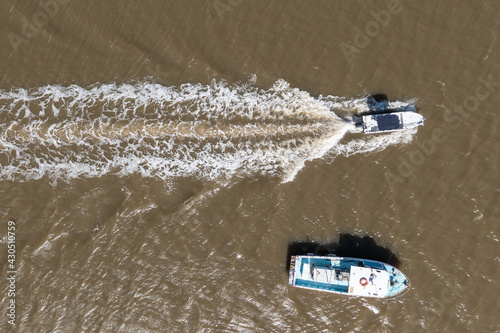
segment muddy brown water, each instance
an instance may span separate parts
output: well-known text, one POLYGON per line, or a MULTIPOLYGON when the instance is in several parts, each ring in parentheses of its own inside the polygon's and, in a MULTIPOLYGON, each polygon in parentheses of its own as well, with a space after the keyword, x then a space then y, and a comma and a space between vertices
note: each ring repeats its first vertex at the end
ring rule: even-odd
POLYGON ((0 330, 23 332, 447 332, 499 332, 498 310, 500 161, 499 118, 500 65, 499 56, 500 3, 492 0, 468 1, 308 1, 100 1, 50 0, 26 3, 7 0, 0 3, 0 157, 1 303, 0 330), (336 244, 341 236, 367 240, 395 254, 400 268, 412 281, 412 289, 401 298, 386 300, 351 298, 287 287, 286 258, 294 244, 336 244), (367 95, 385 93, 395 108, 413 103, 427 120, 416 132, 364 136, 343 119, 367 109, 367 95), (8 261, 9 228, 15 223, 15 261, 8 261), (15 300, 15 310, 7 308, 15 300))

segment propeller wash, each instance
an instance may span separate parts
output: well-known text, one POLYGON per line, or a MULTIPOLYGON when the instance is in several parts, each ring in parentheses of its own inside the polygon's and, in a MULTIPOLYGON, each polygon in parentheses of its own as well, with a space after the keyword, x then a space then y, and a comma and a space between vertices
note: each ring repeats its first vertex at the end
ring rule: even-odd
POLYGON ((209 85, 185 84, 179 87, 167 87, 152 83, 122 84, 98 84, 85 88, 75 85, 65 87, 53 85, 30 89, 0 90, 0 179, 24 181, 44 177, 67 180, 79 177, 98 177, 109 174, 123 176, 136 173, 144 177, 170 178, 175 177, 195 177, 205 180, 227 179, 235 175, 246 177, 257 174, 291 180, 307 161, 319 158, 332 159, 339 154, 345 155, 382 149, 388 145, 411 140, 412 133, 397 133, 340 143, 346 133, 358 131, 353 122, 342 120, 335 112, 355 113, 367 109, 365 98, 351 99, 330 96, 314 98, 308 93, 292 87, 286 82, 280 79, 269 90, 262 90, 248 84, 230 86, 223 82, 213 82, 209 85))

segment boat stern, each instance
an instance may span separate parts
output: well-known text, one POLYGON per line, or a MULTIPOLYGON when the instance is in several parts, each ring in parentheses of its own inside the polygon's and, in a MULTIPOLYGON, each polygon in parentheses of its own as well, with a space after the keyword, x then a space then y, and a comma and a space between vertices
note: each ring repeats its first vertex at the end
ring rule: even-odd
POLYGON ((295 270, 296 258, 295 256, 291 256, 289 271, 289 277, 288 284, 292 286, 295 284, 295 270))

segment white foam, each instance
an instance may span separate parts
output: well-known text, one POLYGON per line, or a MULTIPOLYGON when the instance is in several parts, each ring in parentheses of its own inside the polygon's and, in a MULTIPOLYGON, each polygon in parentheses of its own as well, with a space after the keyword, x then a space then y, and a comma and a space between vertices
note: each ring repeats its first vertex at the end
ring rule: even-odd
MULTIPOLYGON (((348 155, 382 149, 388 145, 411 140, 413 132, 396 133, 342 142, 346 133, 356 131, 353 123, 342 120, 335 112, 355 113, 368 109, 365 97, 352 99, 332 96, 314 98, 308 93, 292 87, 285 80, 278 80, 269 90, 261 90, 248 84, 230 86, 223 82, 213 82, 209 85, 185 84, 179 87, 166 87, 158 84, 145 82, 133 84, 96 84, 90 87, 51 85, 33 89, 0 90, 0 178, 15 180, 37 179, 46 176, 56 180, 66 180, 79 177, 98 177, 108 174, 123 176, 135 173, 145 177, 196 177, 207 180, 227 179, 235 175, 247 176, 258 174, 281 178, 285 181, 293 180, 306 161, 325 157, 330 160, 339 154, 348 155)), ((406 102, 395 101, 390 107, 403 107, 406 102)))

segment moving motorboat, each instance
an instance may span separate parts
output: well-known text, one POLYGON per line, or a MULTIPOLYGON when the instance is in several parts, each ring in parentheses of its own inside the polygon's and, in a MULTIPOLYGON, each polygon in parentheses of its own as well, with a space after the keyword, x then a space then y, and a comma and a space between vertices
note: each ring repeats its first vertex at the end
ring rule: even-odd
POLYGON ((424 117, 416 112, 410 111, 401 111, 399 112, 378 113, 365 115, 360 116, 364 134, 365 133, 377 133, 388 132, 411 129, 424 124, 424 117))

